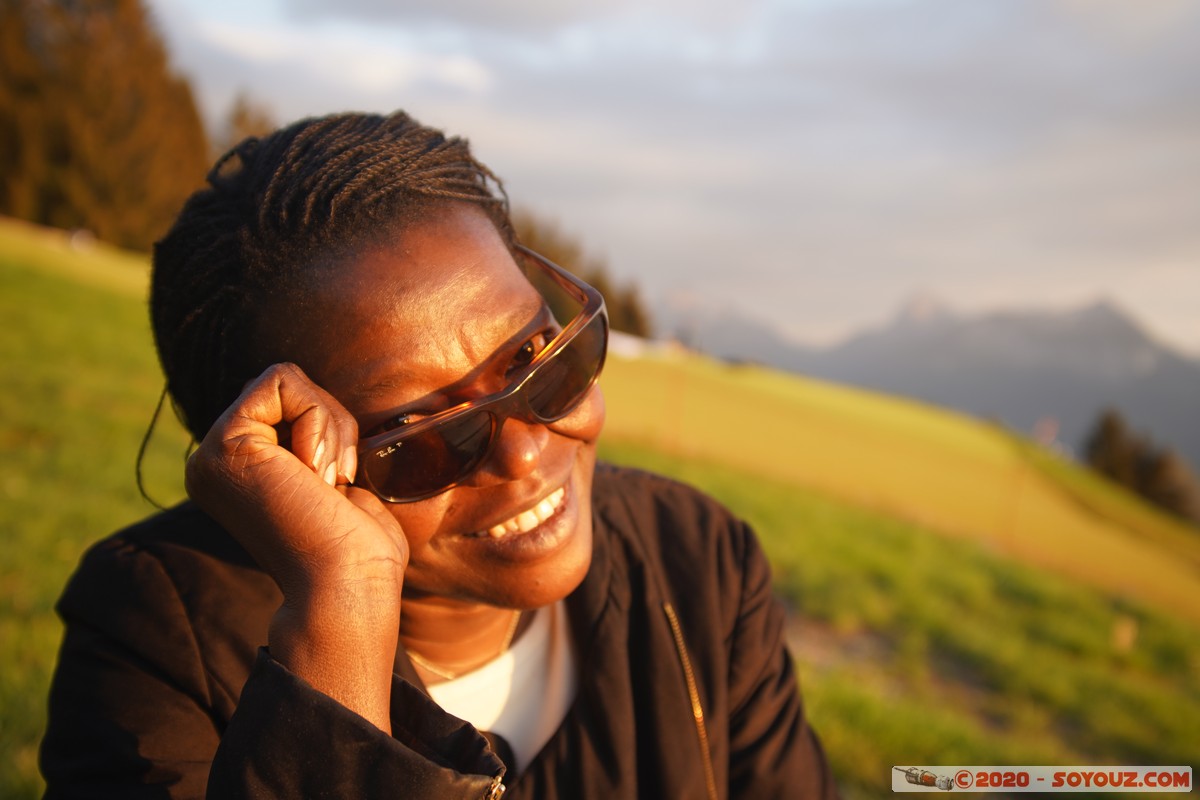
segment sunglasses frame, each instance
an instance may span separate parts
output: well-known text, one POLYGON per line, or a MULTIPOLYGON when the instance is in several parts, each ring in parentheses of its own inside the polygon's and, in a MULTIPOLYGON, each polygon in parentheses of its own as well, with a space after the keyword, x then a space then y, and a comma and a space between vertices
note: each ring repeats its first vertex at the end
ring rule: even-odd
MULTIPOLYGON (((515 249, 526 258, 527 262, 539 267, 561 288, 582 304, 583 308, 530 362, 519 377, 503 390, 477 399, 464 402, 414 423, 360 440, 358 447, 359 469, 354 484, 370 491, 385 502, 394 503, 416 502, 434 496, 459 485, 473 473, 490 455, 504 423, 509 417, 516 416, 548 425, 571 414, 587 396, 598 379, 606 362, 609 325, 605 302, 599 291, 548 259, 519 244, 515 249), (406 439, 454 421, 473 413, 488 413, 494 419, 486 446, 467 471, 443 487, 411 496, 390 496, 372 484, 364 465, 372 458, 386 458, 406 439), (605 345, 594 374, 575 402, 561 414, 552 418, 543 418, 535 412, 521 393, 543 365, 557 357, 598 315, 603 319, 605 345), (496 406, 510 406, 503 410, 492 410, 496 406), (516 412, 510 407, 518 403, 516 412)), ((551 299, 539 292, 548 303, 551 299)))

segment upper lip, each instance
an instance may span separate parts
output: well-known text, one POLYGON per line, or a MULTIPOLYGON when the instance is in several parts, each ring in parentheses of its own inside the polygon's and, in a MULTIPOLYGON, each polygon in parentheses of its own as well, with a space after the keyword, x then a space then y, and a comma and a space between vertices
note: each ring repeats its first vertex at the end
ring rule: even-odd
MULTIPOLYGON (((523 499, 504 504, 504 510, 488 517, 485 522, 475 527, 471 535, 486 533, 489 529, 501 523, 508 521, 523 512, 534 508, 543 500, 560 488, 568 487, 570 479, 565 478, 561 480, 541 483, 536 491, 522 493, 523 499)), ((569 487, 566 492, 569 498, 570 492, 569 487)))

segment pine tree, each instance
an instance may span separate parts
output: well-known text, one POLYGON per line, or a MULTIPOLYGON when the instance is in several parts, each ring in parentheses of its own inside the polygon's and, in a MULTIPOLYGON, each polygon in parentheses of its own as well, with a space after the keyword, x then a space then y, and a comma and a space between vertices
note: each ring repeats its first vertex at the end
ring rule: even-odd
POLYGON ((1200 484, 1182 459, 1169 448, 1159 449, 1149 440, 1132 434, 1120 413, 1113 409, 1107 409, 1099 417, 1085 443, 1084 452, 1086 463, 1098 472, 1136 493, 1155 505, 1183 519, 1200 522, 1200 484))
POLYGON ((244 92, 239 92, 234 100, 215 145, 214 160, 223 155, 246 138, 252 136, 259 137, 274 131, 278 126, 272 113, 262 104, 244 92))
POLYGON ((1200 523, 1200 490, 1195 477, 1181 458, 1172 449, 1146 452, 1138 466, 1137 489, 1147 500, 1176 515, 1200 523))
POLYGON ((1144 449, 1143 445, 1129 430, 1121 414, 1113 409, 1107 409, 1101 415, 1085 442, 1084 453, 1086 462, 1094 469, 1122 485, 1136 490, 1138 465, 1144 449))
POLYGON ((44 72, 35 53, 41 43, 35 40, 29 22, 31 4, 25 0, 0 0, 0 212, 26 219, 36 219, 39 206, 39 193, 35 176, 48 160, 47 138, 43 136, 45 110, 42 95, 47 88, 44 72))
POLYGON ((653 329, 648 311, 643 303, 636 285, 631 283, 619 288, 613 294, 615 311, 612 324, 615 329, 643 337, 648 337, 652 335, 653 329))
POLYGON ((140 0, 1 0, 4 32, 0 40, 0 140, 4 146, 0 212, 63 228, 87 228, 100 238, 123 246, 144 249, 164 233, 188 193, 202 182, 208 158, 206 137, 187 81, 171 72, 165 50, 140 0))

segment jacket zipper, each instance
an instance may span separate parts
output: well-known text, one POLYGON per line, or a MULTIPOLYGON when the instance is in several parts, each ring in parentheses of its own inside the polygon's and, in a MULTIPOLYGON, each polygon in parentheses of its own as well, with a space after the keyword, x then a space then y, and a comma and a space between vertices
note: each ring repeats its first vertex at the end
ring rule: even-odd
POLYGON ((694 675, 676 614, 670 602, 664 602, 663 608, 671 628, 677 650, 684 672, 695 724, 703 754, 703 763, 709 799, 718 800, 718 796, 708 739, 707 729, 694 675))
POLYGON ((484 800, 499 800, 505 792, 506 788, 502 782, 503 774, 493 776, 492 781, 489 787, 488 792, 484 797, 484 800))

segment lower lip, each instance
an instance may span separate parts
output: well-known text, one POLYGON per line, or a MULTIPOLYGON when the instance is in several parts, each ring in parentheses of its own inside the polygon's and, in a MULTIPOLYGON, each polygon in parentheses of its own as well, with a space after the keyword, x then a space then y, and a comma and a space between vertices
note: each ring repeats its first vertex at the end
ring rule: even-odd
POLYGON ((475 546, 503 560, 513 562, 528 562, 540 560, 554 553, 571 539, 576 527, 577 504, 573 487, 568 482, 563 500, 553 515, 528 532, 514 532, 498 538, 485 533, 465 537, 475 546))

